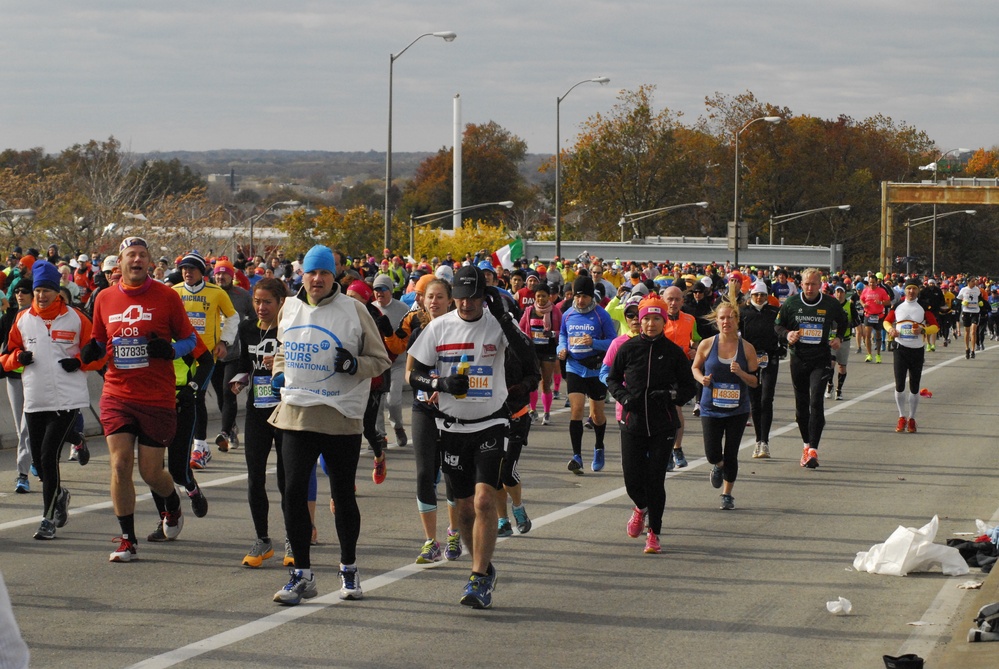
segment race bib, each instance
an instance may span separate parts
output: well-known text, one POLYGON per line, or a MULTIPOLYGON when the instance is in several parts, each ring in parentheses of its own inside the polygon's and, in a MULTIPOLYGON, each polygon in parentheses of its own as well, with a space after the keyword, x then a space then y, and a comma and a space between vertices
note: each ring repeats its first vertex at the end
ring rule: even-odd
POLYGON ((270 408, 276 406, 279 402, 279 397, 275 392, 271 384, 272 377, 269 375, 261 375, 257 376, 253 376, 252 382, 253 394, 253 406, 256 408, 270 408))
POLYGON ((915 330, 918 324, 913 321, 900 321, 895 324, 895 327, 898 333, 898 339, 902 341, 913 341, 918 339, 921 336, 915 332, 915 330))
POLYGON ((532 339, 536 345, 543 345, 548 344, 548 339, 543 328, 533 328, 532 326, 531 331, 532 339))
POLYGON ((767 352, 761 351, 757 351, 758 365, 759 369, 764 369, 767 367, 769 359, 767 352))
POLYGON ((805 326, 800 328, 800 335, 799 342, 806 344, 818 344, 822 343, 822 338, 823 328, 818 326, 805 326))
POLYGON ((568 337, 568 341, 569 349, 574 353, 587 353, 593 351, 592 344, 583 343, 585 335, 581 335, 579 336, 572 336, 568 337))
POLYGON ((876 315, 868 315, 865 319, 866 323, 873 325, 877 325, 881 316, 874 314, 876 315))
POLYGON ((193 328, 200 334, 205 334, 207 315, 203 312, 194 312, 188 311, 187 314, 193 328))
POLYGON ((149 367, 146 337, 114 337, 111 342, 112 346, 114 364, 117 369, 135 369, 149 367))
POLYGON ((712 384, 712 403, 716 409, 728 410, 737 408, 740 402, 741 390, 740 385, 736 383, 724 383, 716 382, 712 384))
MULTIPOLYGON (((469 389, 464 399, 474 401, 483 401, 492 397, 493 391, 493 366, 470 366, 468 370, 469 384, 469 389)), ((452 369, 451 374, 457 374, 457 364, 452 369)))

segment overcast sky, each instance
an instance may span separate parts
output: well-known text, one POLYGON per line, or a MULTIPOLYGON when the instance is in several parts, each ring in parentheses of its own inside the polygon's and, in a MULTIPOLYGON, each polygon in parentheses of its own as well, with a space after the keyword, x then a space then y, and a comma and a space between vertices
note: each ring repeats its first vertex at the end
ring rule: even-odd
POLYGON ((494 121, 525 140, 531 153, 553 153, 556 141, 556 99, 580 80, 607 75, 611 83, 579 85, 561 104, 562 145, 570 145, 583 119, 612 108, 620 91, 656 85, 655 105, 681 111, 690 123, 703 114, 705 96, 752 91, 759 100, 822 118, 883 114, 927 132, 941 150, 999 145, 999 7, 994 0, 951 2, 921 0, 701 0, 682 2, 667 0, 475 0, 343 1, 177 0, 155 3, 116 0, 0 0, 0 148, 44 147, 49 152, 113 135, 132 151, 238 149, 386 150, 389 59, 422 33, 449 30, 459 35, 451 44, 430 36, 420 40, 394 63, 394 151, 432 151, 451 145, 453 96, 461 94, 463 124, 494 121))

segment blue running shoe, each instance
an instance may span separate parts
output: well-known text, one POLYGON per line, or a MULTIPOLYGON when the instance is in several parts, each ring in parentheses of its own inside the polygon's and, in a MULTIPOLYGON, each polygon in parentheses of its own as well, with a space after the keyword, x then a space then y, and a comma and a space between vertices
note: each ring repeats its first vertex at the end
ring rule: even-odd
POLYGON ((15 485, 15 493, 25 494, 30 492, 30 483, 28 477, 25 475, 18 475, 15 485))
POLYGON ((491 596, 495 586, 496 574, 494 567, 490 564, 487 575, 481 576, 473 574, 465 588, 463 596, 460 601, 461 605, 469 606, 476 609, 486 609, 492 606, 491 596))
POLYGON ((513 507, 513 515, 517 524, 517 529, 520 534, 525 534, 529 532, 532 527, 532 523, 526 512, 525 508, 523 505, 519 507, 513 507))
POLYGON ((604 449, 594 449, 594 454, 593 459, 591 465, 591 469, 593 472, 597 472, 601 471, 604 467, 605 462, 604 453, 605 453, 604 449))
POLYGON ((449 529, 447 533, 447 540, 444 555, 447 561, 452 561, 456 560, 462 555, 462 548, 459 531, 453 531, 449 529))
POLYGON ((289 605, 298 605, 304 599, 314 598, 318 594, 314 575, 312 575, 306 580, 301 569, 293 569, 289 571, 291 576, 288 583, 274 595, 273 601, 280 604, 289 605))
POLYGON ((508 537, 513 535, 513 530, 510 522, 508 518, 504 517, 499 519, 498 524, 498 528, 497 537, 508 537))
POLYGON ((577 475, 582 476, 583 474, 583 465, 581 457, 582 456, 577 454, 572 457, 567 466, 568 471, 572 472, 577 475))
POLYGON ((684 468, 688 466, 688 462, 685 457, 682 448, 673 448, 673 454, 676 468, 684 468))
POLYGON ((35 477, 38 478, 39 476, 37 468, 35 464, 31 462, 30 469, 30 474, 35 477))

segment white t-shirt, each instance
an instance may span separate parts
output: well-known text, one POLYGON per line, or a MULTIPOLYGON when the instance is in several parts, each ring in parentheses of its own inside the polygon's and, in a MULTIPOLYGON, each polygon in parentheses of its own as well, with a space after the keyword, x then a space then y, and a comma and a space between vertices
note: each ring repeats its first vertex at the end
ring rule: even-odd
POLYGON ((958 292, 957 299, 962 303, 962 311, 966 313, 980 313, 980 308, 978 304, 981 299, 981 290, 977 286, 973 288, 966 286, 958 292))
MULTIPOLYGON (((504 366, 507 341, 497 320, 486 310, 481 318, 474 322, 463 321, 455 310, 433 320, 424 329, 409 352, 417 361, 432 368, 438 376, 445 377, 456 373, 462 355, 466 356, 469 367, 470 388, 466 397, 460 400, 447 393, 439 393, 439 407, 443 414, 463 420, 481 419, 498 412, 503 406, 507 397, 504 366)), ((505 418, 466 424, 457 423, 445 427, 443 419, 438 419, 438 428, 456 432, 477 432, 493 425, 505 423, 505 418)))

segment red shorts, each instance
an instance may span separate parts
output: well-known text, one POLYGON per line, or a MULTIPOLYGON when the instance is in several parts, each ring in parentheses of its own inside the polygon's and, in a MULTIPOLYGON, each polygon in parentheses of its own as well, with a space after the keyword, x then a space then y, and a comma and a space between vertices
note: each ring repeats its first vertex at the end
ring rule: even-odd
POLYGON ((167 447, 173 440, 176 430, 177 415, 175 409, 123 401, 122 399, 105 394, 100 399, 100 419, 105 435, 128 433, 137 435, 140 444, 159 447, 167 447))

